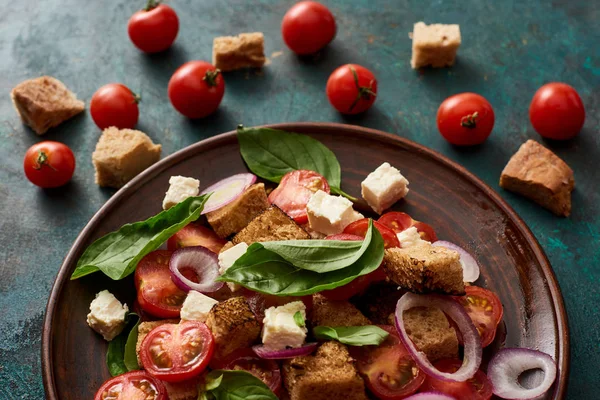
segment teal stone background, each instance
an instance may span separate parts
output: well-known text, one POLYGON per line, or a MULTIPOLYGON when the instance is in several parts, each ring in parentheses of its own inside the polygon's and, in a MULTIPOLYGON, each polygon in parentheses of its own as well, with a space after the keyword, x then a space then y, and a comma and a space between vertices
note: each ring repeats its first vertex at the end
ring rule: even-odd
POLYGON ((0 399, 42 399, 44 395, 40 371, 41 324, 48 295, 61 261, 83 226, 115 191, 97 188, 90 157, 100 133, 87 112, 50 131, 42 138, 67 143, 76 153, 77 169, 72 182, 64 188, 43 191, 28 183, 22 171, 22 157, 29 146, 43 139, 21 124, 9 100, 9 90, 22 80, 46 74, 59 78, 88 103, 95 89, 108 82, 122 82, 141 95, 139 128, 163 145, 164 156, 197 141, 232 129, 239 123, 251 125, 293 121, 331 121, 357 124, 390 132, 433 148, 461 164, 495 188, 526 221, 549 256, 561 286, 569 316, 572 360, 569 399, 597 399, 600 379, 600 251, 599 129, 600 109, 600 5, 588 0, 485 1, 481 0, 443 1, 371 0, 325 1, 336 17, 339 32, 334 42, 319 56, 299 59, 285 47, 280 34, 280 20, 293 1, 170 0, 180 17, 180 34, 173 48, 162 54, 148 56, 137 51, 127 38, 126 25, 129 17, 144 1, 0 0, 0 399), (512 153, 528 138, 540 139, 529 124, 528 107, 536 88, 549 81, 564 81, 576 87, 588 112, 585 127, 576 139, 563 143, 545 143, 574 169, 576 181, 571 218, 562 219, 515 195, 502 191, 497 184, 500 172, 512 153), (261 71, 242 71, 226 74, 226 95, 217 113, 200 121, 189 121, 173 111, 166 94, 167 83, 174 70, 185 61, 197 59, 211 60, 212 37, 254 31, 264 31, 270 64, 261 71), (435 118, 439 103, 451 94, 467 91, 479 92, 491 102, 496 112, 496 126, 488 142, 476 148, 460 149, 447 144, 436 131, 435 118), (332 110, 324 94, 327 77, 338 66, 352 61, 372 69, 379 81, 379 95, 374 107, 362 116, 347 118, 332 110), (454 68, 417 72, 410 69, 411 42, 408 36, 414 22, 460 23, 463 42, 454 68))

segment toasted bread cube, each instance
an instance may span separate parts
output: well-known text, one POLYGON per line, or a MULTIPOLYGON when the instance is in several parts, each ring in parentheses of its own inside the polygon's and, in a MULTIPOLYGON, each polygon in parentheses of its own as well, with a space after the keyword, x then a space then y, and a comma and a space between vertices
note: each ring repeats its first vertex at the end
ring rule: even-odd
POLYGON ((250 308, 244 297, 234 297, 219 303, 214 306, 209 313, 206 324, 212 332, 216 346, 214 358, 221 358, 238 349, 249 347, 259 338, 261 328, 259 323, 250 308))
POLYGON ((245 227, 258 215, 270 206, 263 182, 250 186, 237 200, 219 209, 207 214, 207 220, 219 237, 224 238, 240 231, 245 227))
POLYGON ((332 341, 323 343, 319 348, 314 356, 303 356, 283 361, 283 379, 291 400, 330 400, 334 399, 355 400, 367 400, 363 380, 359 375, 347 349, 342 343, 332 341))
POLYGON ((31 127, 36 133, 40 135, 45 133, 51 128, 56 126, 78 114, 84 110, 85 106, 84 102, 77 99, 75 94, 70 91, 62 82, 55 78, 48 76, 41 77, 27 80, 20 83, 11 91, 11 98, 16 109, 24 123, 31 127))
POLYGON ((415 293, 424 293, 435 292, 454 295, 464 295, 463 273, 458 252, 441 247, 433 246, 429 244, 423 244, 407 248, 391 248, 385 250, 383 265, 387 276, 400 287, 415 293))
POLYGON ((379 282, 370 285, 362 294, 353 298, 352 301, 356 306, 373 324, 380 325, 389 325, 388 316, 395 311, 396 306, 398 299, 406 292, 398 289, 398 285, 391 282, 379 282))
POLYGON ((93 163, 96 171, 95 178, 97 185, 120 188, 141 172, 159 160, 161 152, 161 145, 154 144, 150 138, 144 133, 140 131, 127 129, 120 130, 114 127, 109 127, 103 131, 92 157, 93 163))
POLYGON ((233 244, 238 244, 243 242, 249 245, 256 242, 274 241, 283 240, 306 240, 311 238, 310 235, 299 226, 288 216, 282 210, 275 206, 272 206, 253 219, 244 229, 234 236, 232 240, 233 244))
POLYGON ((457 51, 461 43, 461 38, 459 25, 455 24, 450 25, 440 24, 427 25, 422 22, 417 22, 414 26, 412 34, 412 52, 411 65, 413 69, 429 66, 436 68, 450 66, 454 64, 457 51))
POLYGON ((532 140, 527 140, 512 157, 502 172, 500 180, 500 186, 505 189, 525 196, 559 216, 569 216, 571 211, 571 194, 575 185, 573 171, 567 164, 547 148, 532 140))
POLYGON ((266 58, 264 52, 264 35, 260 32, 253 33, 243 33, 237 36, 216 37, 213 42, 213 65, 222 71, 228 71, 250 67, 259 68, 265 64, 266 58))
POLYGON ((167 320, 151 321, 141 322, 138 326, 138 336, 136 344, 136 352, 139 366, 142 367, 142 363, 141 361, 140 354, 142 343, 145 338, 150 331, 159 326, 166 324, 178 324, 180 320, 172 319, 167 320))
POLYGON ((313 299, 312 322, 313 326, 328 326, 332 327, 343 326, 359 326, 370 325, 371 323, 356 307, 347 301, 332 301, 319 294, 314 294, 313 299))
POLYGON ((162 381, 165 387, 168 395, 167 398, 170 400, 198 400, 198 391, 199 384, 201 380, 200 376, 195 378, 181 382, 168 382, 162 381))
POLYGON ((219 254, 220 254, 230 249, 235 246, 232 241, 228 241, 221 249, 219 252, 219 254))

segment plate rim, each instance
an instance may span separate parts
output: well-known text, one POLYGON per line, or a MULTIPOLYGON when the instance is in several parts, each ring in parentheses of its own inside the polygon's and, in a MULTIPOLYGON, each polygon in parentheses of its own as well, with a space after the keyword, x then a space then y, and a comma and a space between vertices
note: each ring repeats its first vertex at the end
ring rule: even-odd
MULTIPOLYGON (((562 372, 555 398, 562 399, 566 397, 570 368, 570 339, 567 313, 560 287, 553 269, 544 251, 529 227, 510 205, 491 187, 464 167, 442 154, 425 146, 400 136, 374 129, 355 125, 326 122, 292 122, 261 125, 261 127, 299 132, 307 128, 328 131, 349 131, 356 135, 375 136, 379 141, 400 143, 411 150, 419 152, 450 169, 464 176, 495 202, 498 206, 515 224, 520 231, 539 262, 550 292, 557 323, 559 340, 558 347, 558 366, 562 372)), ((53 283, 44 313, 42 329, 41 361, 42 377, 45 394, 48 400, 59 400, 56 390, 53 368, 52 352, 53 348, 51 335, 58 298, 64 285, 69 281, 67 265, 74 261, 75 254, 92 232, 95 225, 123 199, 132 195, 136 189, 157 174, 195 154, 198 147, 218 146, 220 142, 227 141, 238 133, 234 130, 204 139, 185 147, 166 157, 142 172, 111 196, 85 225, 76 238, 62 262, 53 283)))

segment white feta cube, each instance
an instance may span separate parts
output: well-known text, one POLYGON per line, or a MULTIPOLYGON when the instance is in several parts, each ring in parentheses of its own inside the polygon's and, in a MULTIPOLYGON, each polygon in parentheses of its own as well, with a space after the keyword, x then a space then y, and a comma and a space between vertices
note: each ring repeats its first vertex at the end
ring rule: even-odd
POLYGON ((312 195, 307 205, 307 211, 309 223, 311 229, 324 234, 329 235, 341 233, 347 225, 359 219, 363 218, 363 215, 353 210, 351 201, 341 196, 333 196, 319 190, 312 195))
POLYGON ((299 312, 304 322, 306 318, 306 307, 302 301, 296 301, 277 307, 271 307, 265 310, 265 316, 263 321, 262 340, 265 347, 271 350, 282 350, 289 347, 296 348, 302 346, 306 338, 307 328, 299 326, 295 320, 294 315, 299 312))
POLYGON ((198 196, 199 192, 200 181, 196 179, 182 176, 172 176, 169 180, 170 185, 163 201, 163 209, 166 210, 175 205, 183 201, 189 197, 198 196))
POLYGON ((416 246, 424 244, 431 244, 430 242, 422 239, 416 227, 412 226, 401 232, 396 235, 401 245, 401 248, 407 248, 416 246))
POLYGON ((182 306, 180 314, 182 320, 198 321, 205 322, 211 309, 218 301, 199 292, 195 291, 190 291, 187 296, 182 306))
POLYGON ((409 183, 407 179, 401 174, 399 170, 391 166, 389 163, 385 162, 374 171, 367 176, 365 180, 361 183, 361 192, 362 196, 372 209, 379 214, 390 207, 396 202, 406 196, 409 191, 408 187, 409 183))
MULTIPOLYGON (((229 268, 234 264, 236 260, 240 258, 245 253, 249 246, 243 242, 234 246, 229 249, 219 253, 218 257, 219 267, 219 271, 221 275, 229 268)), ((242 285, 230 282, 226 282, 232 292, 234 292, 240 289, 242 285)))
POLYGON ((128 312, 128 308, 126 304, 121 304, 117 298, 107 290, 98 293, 90 305, 90 312, 87 317, 87 323, 95 331, 103 336, 105 340, 110 341, 120 334, 126 325, 126 316, 128 312))

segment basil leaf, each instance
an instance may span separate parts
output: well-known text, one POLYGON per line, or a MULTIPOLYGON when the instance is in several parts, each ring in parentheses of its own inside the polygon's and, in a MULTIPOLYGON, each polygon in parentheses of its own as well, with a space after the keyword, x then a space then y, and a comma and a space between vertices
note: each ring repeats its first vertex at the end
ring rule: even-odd
POLYGON ((248 372, 239 370, 212 370, 205 378, 206 382, 203 393, 199 394, 199 399, 204 399, 213 398, 216 400, 238 400, 242 399, 249 400, 278 400, 277 396, 273 393, 263 381, 248 372))
POLYGON ((327 340, 335 340, 347 345, 354 346, 377 345, 381 344, 389 335, 389 333, 379 327, 372 325, 368 325, 366 326, 332 327, 326 326, 318 326, 313 329, 313 333, 316 339, 327 340))
POLYGON ((206 201, 210 195, 203 195, 198 197, 191 197, 164 211, 144 221, 124 225, 117 231, 108 234, 92 243, 85 251, 78 261, 77 266, 71 277, 72 280, 79 278, 99 270, 103 272, 113 280, 119 280, 133 273, 139 261, 146 255, 159 247, 170 237, 189 223, 198 219, 206 201))
POLYGON ((294 320, 298 327, 303 328, 305 327, 305 320, 300 311, 298 311, 293 315, 294 320))
POLYGON ((137 346, 138 332, 138 328, 141 321, 140 317, 136 313, 131 313, 128 315, 138 317, 136 322, 128 334, 124 349, 124 354, 123 358, 124 364, 128 371, 138 370, 141 369, 138 363, 136 347, 137 346))
POLYGON ((111 341, 110 341, 107 349, 106 360, 109 371, 113 377, 135 369, 139 369, 137 362, 137 358, 135 349, 137 340, 137 328, 140 321, 139 316, 134 313, 129 313, 126 318, 129 326, 131 323, 131 317, 137 318, 136 322, 130 332, 127 327, 116 337, 111 341), (126 360, 127 356, 127 347, 132 345, 130 343, 132 331, 135 331, 135 341, 133 344, 133 356, 135 359, 135 368, 130 368, 126 360))

